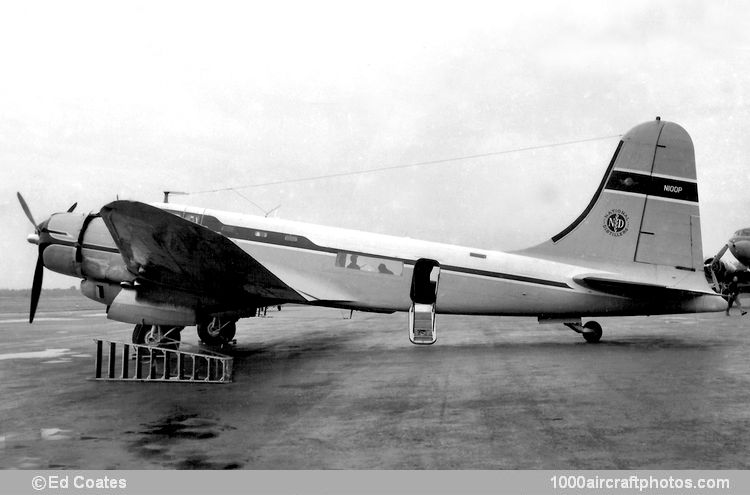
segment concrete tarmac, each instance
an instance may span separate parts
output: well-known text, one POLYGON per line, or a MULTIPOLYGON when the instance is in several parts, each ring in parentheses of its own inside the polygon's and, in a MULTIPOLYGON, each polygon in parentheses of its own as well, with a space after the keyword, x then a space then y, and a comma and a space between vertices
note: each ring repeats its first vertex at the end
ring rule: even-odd
MULTIPOLYGON (((601 344, 593 345, 561 325, 539 325, 533 318, 438 316, 438 344, 422 347, 408 343, 406 314, 383 315, 358 313, 349 321, 348 311, 286 306, 280 313, 271 307, 267 317, 240 320, 234 350, 234 383, 225 384, 93 382, 94 337, 128 342, 132 326, 107 320, 101 310, 42 312, 31 326, 25 314, 0 313, 0 467, 35 469, 714 469, 749 469, 750 453, 750 316, 715 314, 597 319, 605 329, 601 344)), ((194 327, 184 330, 183 342, 198 345, 194 327)))

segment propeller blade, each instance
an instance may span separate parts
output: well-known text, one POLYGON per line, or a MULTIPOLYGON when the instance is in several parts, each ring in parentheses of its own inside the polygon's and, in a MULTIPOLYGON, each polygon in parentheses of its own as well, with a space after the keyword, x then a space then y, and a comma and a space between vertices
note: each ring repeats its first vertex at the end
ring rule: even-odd
POLYGON ((720 250, 712 259, 710 266, 710 273, 712 278, 713 286, 714 291, 719 292, 721 291, 721 286, 716 274, 717 274, 721 265, 721 261, 720 260, 729 247, 729 245, 727 242, 720 250))
POLYGON ((31 295, 30 314, 29 323, 32 323, 35 315, 40 296, 42 286, 44 265, 43 263, 42 250, 40 249, 33 280, 31 295))
POLYGON ((28 206, 20 192, 17 192, 17 197, 25 214, 30 221, 36 229, 37 228, 37 224, 28 206))
POLYGON ((76 202, 68 208, 67 212, 70 213, 74 211, 77 206, 77 202, 76 202))
POLYGON ((716 293, 720 292, 720 287, 719 282, 716 275, 716 271, 713 268, 713 264, 712 264, 710 269, 710 273, 712 278, 712 287, 716 293))

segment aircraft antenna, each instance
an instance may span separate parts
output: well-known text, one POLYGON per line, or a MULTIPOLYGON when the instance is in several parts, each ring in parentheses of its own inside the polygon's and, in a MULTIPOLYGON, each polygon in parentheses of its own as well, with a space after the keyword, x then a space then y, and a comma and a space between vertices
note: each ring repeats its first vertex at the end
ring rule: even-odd
MULTIPOLYGON (((485 153, 418 162, 409 164, 395 165, 355 171, 347 171, 322 175, 288 179, 238 186, 188 192, 183 194, 193 195, 229 191, 233 191, 252 203, 249 199, 239 194, 237 190, 252 188, 303 182, 358 175, 400 169, 433 165, 459 161, 463 161, 493 156, 557 147, 616 138, 620 138, 622 134, 616 134, 591 138, 524 147, 485 153)), ((259 208, 265 212, 260 206, 254 205, 259 208)))
POLYGON ((190 193, 178 191, 163 191, 164 195, 164 199, 163 202, 168 204, 169 200, 169 196, 170 194, 177 195, 186 195, 190 194, 190 193))

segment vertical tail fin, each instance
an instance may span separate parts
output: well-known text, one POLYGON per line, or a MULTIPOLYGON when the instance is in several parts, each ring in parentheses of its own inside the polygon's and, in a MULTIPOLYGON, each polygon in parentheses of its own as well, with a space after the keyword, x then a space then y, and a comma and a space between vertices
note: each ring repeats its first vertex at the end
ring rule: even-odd
POLYGON ((677 124, 663 121, 657 120, 636 126, 627 133, 619 144, 599 187, 586 209, 572 224, 546 242, 518 253, 550 258, 582 259, 614 262, 634 262, 698 270, 702 270, 702 254, 697 185, 693 143, 687 132, 677 124))

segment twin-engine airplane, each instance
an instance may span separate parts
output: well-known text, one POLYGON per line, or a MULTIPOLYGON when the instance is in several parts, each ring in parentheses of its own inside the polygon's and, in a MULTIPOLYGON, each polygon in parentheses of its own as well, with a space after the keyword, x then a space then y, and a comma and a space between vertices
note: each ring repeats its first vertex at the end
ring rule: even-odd
POLYGON ((134 342, 158 343, 169 337, 177 340, 183 327, 196 325, 199 337, 207 344, 220 344, 233 338, 237 319, 254 315, 259 307, 292 303, 377 312, 409 312, 409 337, 415 344, 430 344, 436 341, 435 314, 536 316, 541 323, 561 323, 582 334, 587 342, 599 342, 603 329, 593 320, 582 325, 582 317, 667 314, 724 311, 728 303, 707 284, 704 272, 694 151, 691 139, 681 126, 658 119, 634 127, 622 138, 589 205, 567 228, 540 245, 510 253, 451 245, 184 206, 123 201, 108 203, 97 214, 57 213, 37 226, 19 193, 21 204, 37 230, 28 240, 38 246, 39 254, 32 292, 30 323, 34 316, 42 282, 43 267, 82 279, 82 294, 107 306, 107 318, 135 324, 134 342))

